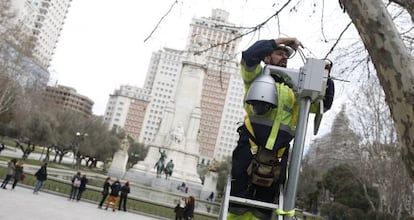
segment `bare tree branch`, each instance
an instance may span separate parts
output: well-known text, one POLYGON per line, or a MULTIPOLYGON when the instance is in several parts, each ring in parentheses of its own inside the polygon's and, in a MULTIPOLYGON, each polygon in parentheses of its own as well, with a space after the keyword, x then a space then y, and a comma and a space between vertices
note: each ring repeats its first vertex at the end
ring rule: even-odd
MULTIPOLYGON (((248 31, 239 35, 235 36, 235 37, 224 42, 220 42, 215 44, 209 45, 211 46, 207 48, 199 51, 193 51, 195 56, 196 55, 206 52, 213 48, 223 45, 229 44, 229 43, 249 34, 254 32, 258 31, 263 28, 266 23, 274 17, 277 17, 280 12, 286 7, 288 6, 291 1, 292 0, 290 0, 286 2, 281 8, 268 18, 259 24, 253 27, 248 28, 244 28, 242 29, 247 29, 248 31)), ((216 27, 226 27, 223 25, 216 25, 216 27)), ((243 28, 238 27, 241 29, 243 28)), ((234 28, 236 27, 231 27, 234 28)))
POLYGON ((169 9, 164 16, 163 15, 157 24, 147 38, 145 38, 144 42, 146 42, 152 35, 159 26, 162 20, 170 13, 172 9, 178 2, 179 1, 175 0, 173 4, 171 5, 169 9))
POLYGON ((324 11, 325 7, 324 5, 325 1, 323 0, 322 1, 322 8, 321 19, 321 23, 320 21, 321 25, 321 32, 324 39, 325 44, 326 43, 328 42, 324 32, 324 27, 323 29, 324 25, 324 20, 323 22, 324 18, 324 11))
POLYGON ((325 56, 324 59, 325 59, 332 53, 334 49, 337 45, 341 39, 344 33, 345 33, 352 23, 351 21, 349 24, 348 22, 348 24, 341 33, 334 44, 329 51, 325 56))

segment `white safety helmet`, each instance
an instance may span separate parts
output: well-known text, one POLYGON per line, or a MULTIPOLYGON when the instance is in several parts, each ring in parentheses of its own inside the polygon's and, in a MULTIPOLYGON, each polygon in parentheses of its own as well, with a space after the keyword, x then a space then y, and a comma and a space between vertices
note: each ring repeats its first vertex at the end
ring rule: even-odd
POLYGON ((289 59, 293 57, 296 53, 296 50, 289 46, 284 44, 278 44, 276 49, 274 50, 281 50, 279 49, 287 51, 289 59))

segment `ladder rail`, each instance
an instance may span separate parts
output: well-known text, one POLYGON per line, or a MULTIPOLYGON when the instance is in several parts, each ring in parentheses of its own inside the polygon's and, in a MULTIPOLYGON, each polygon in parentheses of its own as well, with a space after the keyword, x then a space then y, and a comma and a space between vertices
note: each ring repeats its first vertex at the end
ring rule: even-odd
POLYGON ((229 201, 236 204, 241 204, 250 205, 251 207, 255 207, 269 209, 276 209, 279 207, 278 204, 264 202, 250 199, 248 199, 240 197, 230 196, 229 201))
MULTIPOLYGON (((229 205, 230 203, 248 205, 246 206, 268 209, 275 210, 283 205, 283 197, 284 199, 283 191, 283 187, 281 184, 279 191, 279 204, 265 202, 244 198, 242 197, 230 196, 231 184, 231 175, 227 176, 227 181, 226 185, 224 198, 223 198, 221 207, 219 217, 220 220, 226 220, 228 212, 229 205)), ((274 211, 272 215, 272 220, 282 220, 283 217, 279 216, 277 216, 274 211)))
POLYGON ((226 220, 229 206, 230 195, 231 185, 231 175, 228 175, 227 180, 227 182, 225 190, 224 198, 223 198, 221 207, 219 217, 220 220, 226 220))

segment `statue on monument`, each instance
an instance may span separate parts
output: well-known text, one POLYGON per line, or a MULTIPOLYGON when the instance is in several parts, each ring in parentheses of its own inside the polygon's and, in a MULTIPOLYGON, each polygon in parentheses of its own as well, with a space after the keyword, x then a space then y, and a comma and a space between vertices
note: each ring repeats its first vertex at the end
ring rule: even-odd
POLYGON ((174 164, 172 158, 167 164, 164 170, 165 176, 166 174, 165 179, 168 179, 168 176, 171 176, 174 168, 174 164))
POLYGON ((161 151, 161 149, 159 149, 160 157, 158 161, 156 163, 154 167, 155 168, 157 168, 157 177, 160 177, 161 173, 164 169, 165 160, 167 157, 165 150, 161 151))
POLYGON ((129 148, 129 142, 127 136, 125 136, 125 138, 121 141, 120 150, 127 153, 129 148))
POLYGON ((183 143, 184 137, 184 129, 182 125, 182 122, 179 122, 178 126, 171 132, 170 138, 173 143, 180 144, 182 141, 183 143))

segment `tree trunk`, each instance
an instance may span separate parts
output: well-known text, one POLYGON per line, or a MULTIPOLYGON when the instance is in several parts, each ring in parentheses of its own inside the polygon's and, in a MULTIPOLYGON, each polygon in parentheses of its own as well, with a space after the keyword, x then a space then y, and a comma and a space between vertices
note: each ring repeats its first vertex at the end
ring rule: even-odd
POLYGON ((341 0, 348 14, 356 27, 365 46, 369 53, 377 72, 380 83, 384 90, 386 97, 386 101, 390 109, 397 130, 400 143, 402 150, 402 157, 410 176, 414 180, 414 96, 414 61, 404 44, 395 26, 382 1, 374 0, 341 0))

